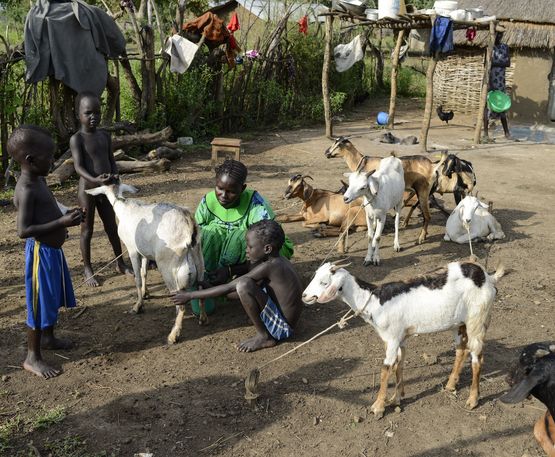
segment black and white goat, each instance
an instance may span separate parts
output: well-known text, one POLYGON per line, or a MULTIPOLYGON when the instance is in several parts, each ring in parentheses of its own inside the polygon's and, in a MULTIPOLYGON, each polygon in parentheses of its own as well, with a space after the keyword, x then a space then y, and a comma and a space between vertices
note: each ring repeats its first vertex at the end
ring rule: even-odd
POLYGON ((379 250, 379 243, 386 219, 387 212, 392 208, 395 212, 395 226, 394 249, 397 252, 401 250, 398 237, 400 212, 403 207, 403 197, 405 186, 403 164, 398 158, 392 156, 380 160, 377 171, 355 171, 349 175, 349 185, 343 197, 345 203, 350 203, 362 196, 368 225, 368 249, 364 261, 365 266, 370 264, 379 265, 380 261, 379 250))
POLYGON ((331 263, 326 263, 317 270, 314 277, 303 293, 302 299, 307 304, 328 302, 335 299, 341 300, 347 304, 368 323, 372 325, 386 345, 386 353, 381 372, 380 389, 371 410, 380 419, 385 410, 389 377, 394 370, 396 377, 395 395, 386 403, 399 405, 404 393, 403 369, 406 339, 413 334, 433 333, 452 329, 456 331, 456 358, 446 388, 451 391, 455 390, 464 361, 470 352, 472 363, 472 384, 466 406, 471 409, 477 406, 479 395, 479 381, 483 358, 484 337, 490 321, 491 308, 497 292, 495 285, 505 272, 500 266, 494 275, 489 275, 481 265, 469 262, 451 262, 447 267, 427 276, 418 277, 407 281, 387 283, 378 287, 369 284, 363 285, 345 269, 331 263))
POLYGON ((546 453, 548 457, 555 457, 555 424, 554 420, 555 414, 555 343, 533 343, 522 350, 518 362, 509 375, 508 381, 512 388, 499 399, 506 403, 519 403, 531 394, 545 404, 548 410, 536 423, 534 429, 535 437, 546 453))

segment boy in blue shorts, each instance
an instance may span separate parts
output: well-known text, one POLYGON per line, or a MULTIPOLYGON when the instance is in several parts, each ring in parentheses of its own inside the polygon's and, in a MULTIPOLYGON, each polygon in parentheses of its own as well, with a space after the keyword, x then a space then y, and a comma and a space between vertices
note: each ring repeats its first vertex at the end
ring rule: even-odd
POLYGON ((78 207, 63 214, 56 200, 48 187, 44 178, 48 173, 52 164, 55 145, 48 131, 32 125, 24 125, 15 129, 8 140, 7 149, 11 157, 21 165, 21 175, 15 188, 14 204, 18 210, 17 221, 17 230, 19 237, 27 239, 25 249, 26 264, 25 268, 28 338, 28 349, 23 368, 30 372, 47 379, 59 375, 61 371, 47 364, 42 358, 41 349, 66 349, 73 345, 69 341, 56 338, 54 334, 54 326, 57 322, 58 310, 61 306, 75 307, 75 300, 70 275, 61 247, 67 236, 67 227, 80 225, 84 215, 78 207))
POLYGON ((233 273, 241 275, 229 283, 197 291, 178 291, 173 299, 174 304, 182 305, 193 299, 201 299, 221 296, 236 292, 245 311, 256 329, 256 335, 236 345, 239 351, 250 352, 273 346, 291 336, 300 316, 303 307, 301 297, 303 288, 301 280, 290 262, 284 257, 280 256, 279 252, 285 240, 285 235, 279 223, 272 220, 262 220, 250 226, 246 234, 246 255, 248 262, 244 265, 245 271, 238 271, 238 265, 233 273))

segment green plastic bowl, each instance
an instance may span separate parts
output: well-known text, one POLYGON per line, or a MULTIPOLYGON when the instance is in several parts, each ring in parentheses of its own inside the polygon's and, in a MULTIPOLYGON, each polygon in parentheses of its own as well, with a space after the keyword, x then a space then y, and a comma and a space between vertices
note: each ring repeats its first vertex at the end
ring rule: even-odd
POLYGON ((490 110, 497 113, 502 113, 510 109, 511 105, 511 97, 504 92, 497 90, 488 92, 487 98, 487 103, 490 110))
MULTIPOLYGON (((216 308, 217 304, 223 304, 225 301, 225 297, 219 297, 217 298, 207 298, 203 301, 205 301, 205 310, 207 315, 213 314, 216 308)), ((200 313, 199 306, 199 300, 194 298, 191 302, 192 311, 197 317, 200 313)))

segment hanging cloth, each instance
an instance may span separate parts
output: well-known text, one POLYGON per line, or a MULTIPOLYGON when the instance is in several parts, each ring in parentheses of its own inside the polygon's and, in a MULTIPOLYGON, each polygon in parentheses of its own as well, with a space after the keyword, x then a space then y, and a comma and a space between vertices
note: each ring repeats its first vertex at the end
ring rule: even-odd
POLYGON ((471 42, 474 41, 475 37, 476 37, 477 31, 476 27, 468 27, 466 30, 466 37, 467 41, 471 42))
POLYGON ((298 21, 299 27, 299 33, 306 35, 308 34, 308 17, 309 16, 305 15, 298 21))
POLYGON ((339 72, 344 72, 350 68, 364 57, 364 54, 362 49, 361 36, 357 35, 350 43, 337 45, 334 49, 334 57, 336 65, 336 70, 339 72))
POLYGON ((240 29, 240 26, 237 14, 238 13, 234 12, 227 26, 227 29, 232 33, 240 29))
POLYGON ((177 34, 175 34, 167 40, 164 51, 170 55, 170 72, 184 73, 187 70, 193 60, 198 48, 196 44, 184 38, 177 34))
POLYGON ((451 19, 446 17, 437 16, 431 31, 430 40, 430 52, 432 56, 436 52, 444 54, 449 53, 454 50, 453 37, 453 23, 451 19))

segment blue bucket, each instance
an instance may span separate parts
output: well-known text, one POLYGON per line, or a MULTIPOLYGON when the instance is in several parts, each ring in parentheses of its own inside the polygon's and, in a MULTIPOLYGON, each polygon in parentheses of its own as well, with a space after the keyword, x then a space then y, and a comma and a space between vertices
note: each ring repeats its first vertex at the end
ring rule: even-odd
POLYGON ((378 125, 387 125, 388 121, 389 121, 389 117, 388 113, 384 112, 379 112, 377 115, 377 121, 376 121, 378 125))

